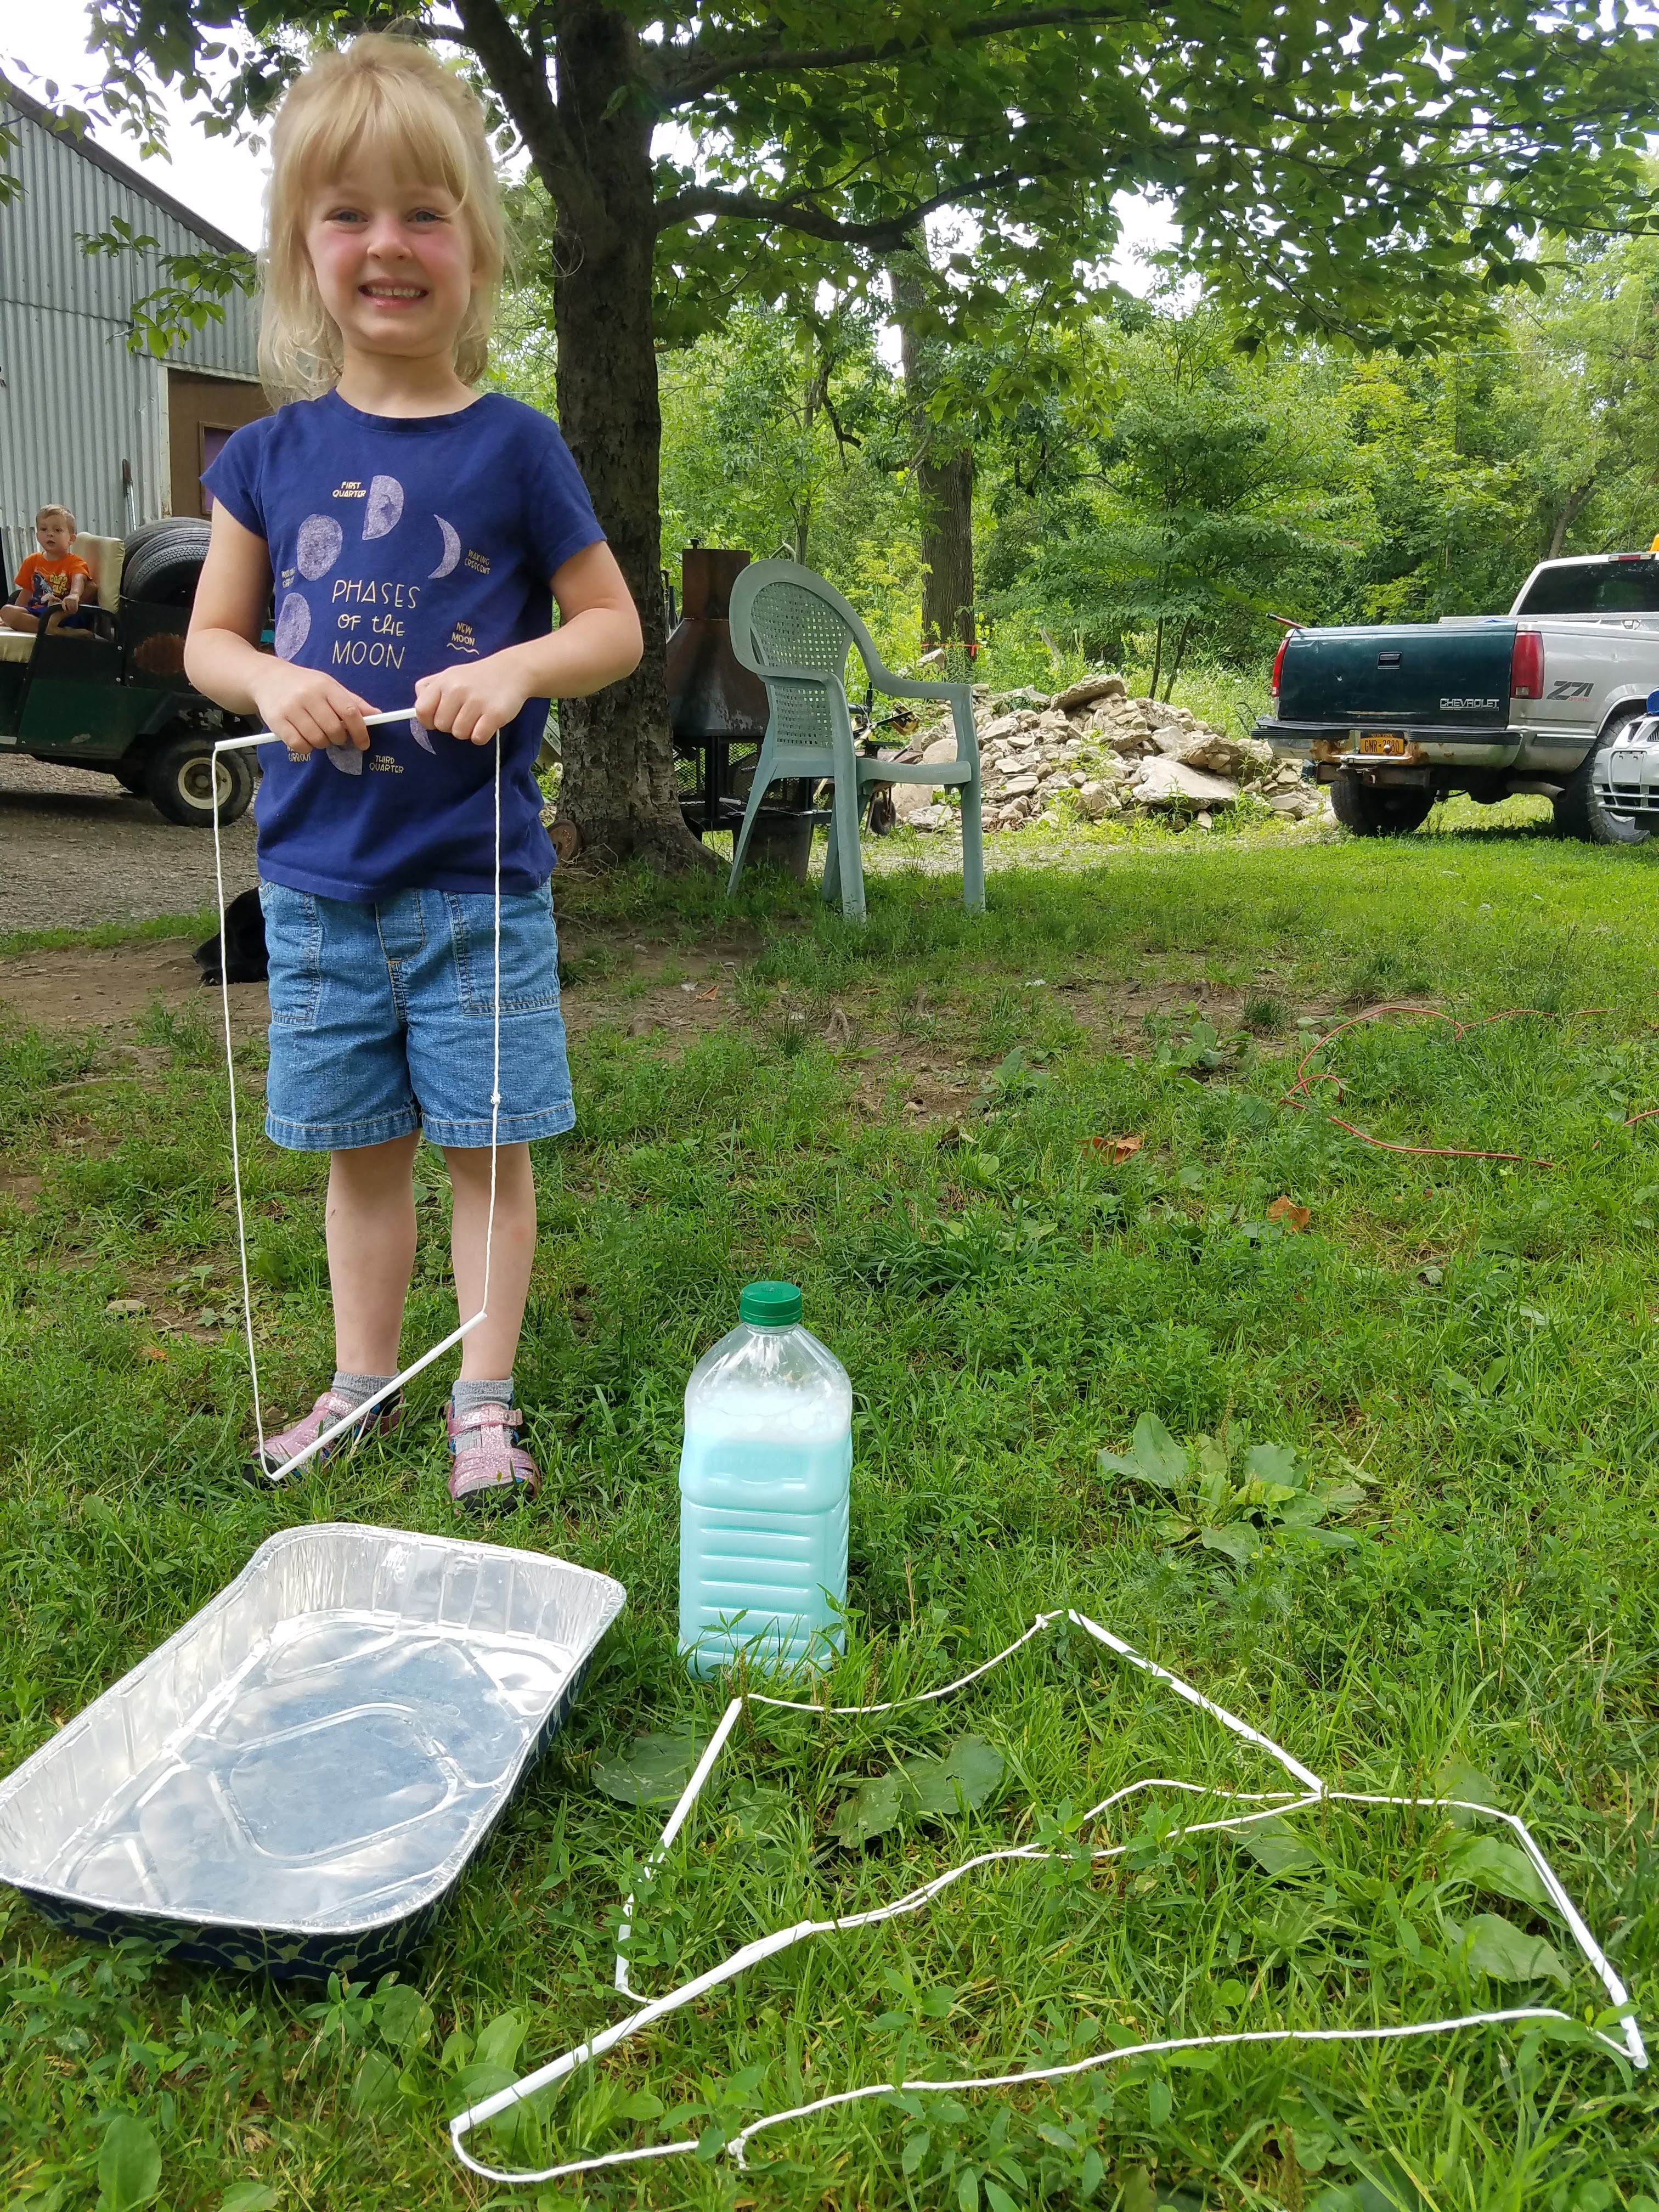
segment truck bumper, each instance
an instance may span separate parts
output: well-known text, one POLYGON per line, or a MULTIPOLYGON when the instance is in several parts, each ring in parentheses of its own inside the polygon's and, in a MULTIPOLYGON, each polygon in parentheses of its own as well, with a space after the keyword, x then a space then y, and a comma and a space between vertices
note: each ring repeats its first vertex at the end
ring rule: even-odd
POLYGON ((1405 741, 1401 751, 1362 751, 1363 740, 1385 734, 1381 726, 1375 731, 1325 723, 1293 723, 1264 716, 1255 723, 1254 735, 1269 743, 1277 756, 1310 763, 1326 781, 1339 769, 1352 768, 1392 781, 1416 780, 1398 772, 1436 769, 1492 771, 1514 767, 1529 733, 1512 728, 1474 733, 1455 726, 1416 725, 1396 732, 1405 741))

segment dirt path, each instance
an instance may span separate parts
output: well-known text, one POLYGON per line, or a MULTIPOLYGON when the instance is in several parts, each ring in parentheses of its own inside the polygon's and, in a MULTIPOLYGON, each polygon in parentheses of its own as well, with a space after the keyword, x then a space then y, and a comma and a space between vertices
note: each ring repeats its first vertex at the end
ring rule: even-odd
MULTIPOLYGON (((0 754, 0 935, 198 913, 214 903, 212 838, 208 832, 167 824, 148 802, 129 797, 108 775, 47 765, 0 754)), ((250 814, 223 831, 228 891, 233 894, 254 881, 254 830, 250 814)))

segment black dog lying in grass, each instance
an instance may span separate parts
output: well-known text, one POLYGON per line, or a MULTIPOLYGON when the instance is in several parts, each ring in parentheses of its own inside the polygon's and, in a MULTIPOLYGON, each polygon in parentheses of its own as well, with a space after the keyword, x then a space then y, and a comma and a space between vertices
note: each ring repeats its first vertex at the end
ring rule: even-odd
POLYGON ((233 984, 265 981, 269 973, 264 919, 257 887, 239 894, 225 909, 224 951, 218 933, 196 949, 191 957, 201 969, 203 986, 218 986, 223 979, 233 984))

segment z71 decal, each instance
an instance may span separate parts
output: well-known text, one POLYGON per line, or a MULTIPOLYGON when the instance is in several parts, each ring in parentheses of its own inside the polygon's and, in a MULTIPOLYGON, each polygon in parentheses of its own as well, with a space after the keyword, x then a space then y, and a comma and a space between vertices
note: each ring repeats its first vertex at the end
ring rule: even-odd
POLYGON ((1591 696, 1593 686, 1592 681, 1575 681, 1564 679, 1556 682, 1547 695, 1551 701, 1585 699, 1591 696))

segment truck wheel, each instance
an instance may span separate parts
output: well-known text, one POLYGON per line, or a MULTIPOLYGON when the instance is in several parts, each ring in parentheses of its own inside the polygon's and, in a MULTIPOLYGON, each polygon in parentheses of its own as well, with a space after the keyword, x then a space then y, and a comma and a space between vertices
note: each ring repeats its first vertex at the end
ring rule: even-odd
POLYGON ((1614 813, 1605 806, 1595 791, 1593 778, 1595 764, 1601 754, 1621 740, 1635 722, 1645 718, 1639 714, 1625 718, 1606 730, 1553 803, 1556 834, 1603 845, 1635 845, 1645 842, 1653 833, 1646 824, 1633 817, 1614 813))
MULTIPOLYGON (((146 763, 144 788, 150 799, 167 819, 184 826, 211 828, 213 818, 214 764, 211 732, 188 730, 159 744, 146 763)), ((246 811, 255 790, 255 774, 246 753, 223 755, 216 763, 218 818, 222 827, 234 822, 246 811)))
POLYGON ((191 518, 173 518, 146 526, 125 540, 121 584, 121 596, 149 605, 179 609, 191 608, 211 531, 207 521, 191 518))
POLYGON ((1356 836, 1374 836, 1407 834, 1418 829, 1425 820, 1435 801, 1432 792, 1408 787, 1376 787, 1365 784, 1352 774, 1338 774, 1329 787, 1333 811, 1339 823, 1356 836))

